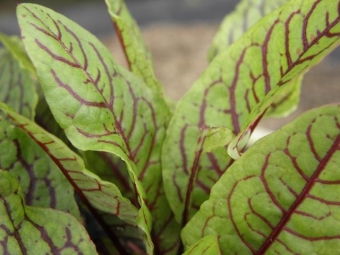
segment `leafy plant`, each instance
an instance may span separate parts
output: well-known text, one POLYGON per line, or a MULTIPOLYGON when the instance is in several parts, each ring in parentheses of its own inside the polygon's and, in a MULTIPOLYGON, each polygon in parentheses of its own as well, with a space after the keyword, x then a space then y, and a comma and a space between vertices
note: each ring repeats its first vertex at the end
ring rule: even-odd
POLYGON ((118 65, 111 54, 98 39, 67 18, 47 8, 32 4, 19 4, 16 11, 23 39, 0 35, 3 46, 0 52, 0 110, 0 254, 285 254, 336 254, 340 249, 340 104, 333 104, 309 111, 297 119, 245 149, 250 135, 263 117, 284 115, 292 111, 298 103, 302 75, 338 45, 340 33, 340 0, 315 0, 269 1, 243 0, 232 14, 225 18, 209 53, 210 65, 183 98, 176 104, 166 99, 155 75, 151 57, 143 42, 140 31, 122 0, 105 0, 129 65, 129 71, 118 65))

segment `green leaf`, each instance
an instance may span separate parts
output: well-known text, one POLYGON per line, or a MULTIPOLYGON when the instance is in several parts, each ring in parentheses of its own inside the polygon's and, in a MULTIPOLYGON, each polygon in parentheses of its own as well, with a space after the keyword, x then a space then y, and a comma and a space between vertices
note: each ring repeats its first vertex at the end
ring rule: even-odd
POLYGON ((98 253, 102 254, 120 254, 124 255, 131 254, 145 254, 145 252, 135 252, 138 251, 145 251, 144 238, 145 234, 138 228, 138 226, 129 224, 121 220, 117 217, 111 214, 103 213, 98 210, 98 215, 100 220, 95 220, 93 215, 83 203, 79 202, 81 212, 84 218, 84 223, 93 242, 95 243, 98 253), (106 224, 100 224, 102 220, 106 224))
MULTIPOLYGON (((236 7, 235 11, 225 17, 214 39, 209 52, 209 59, 211 62, 213 58, 227 48, 238 39, 261 18, 269 13, 285 4, 288 0, 271 1, 271 0, 258 1, 254 0, 243 0, 236 7)), ((294 83, 291 88, 286 94, 281 101, 279 98, 267 111, 265 117, 273 116, 275 117, 286 116, 297 108, 299 101, 299 95, 301 83, 300 84, 294 83)))
POLYGON ((272 54, 268 51, 267 63, 270 63, 267 72, 266 88, 270 84, 270 90, 261 98, 260 103, 253 107, 245 122, 242 126, 241 131, 237 137, 230 144, 228 150, 231 156, 236 159, 241 155, 242 145, 246 143, 252 131, 258 122, 270 106, 277 103, 277 98, 283 95, 292 93, 289 88, 294 87, 291 83, 296 83, 298 78, 316 64, 339 44, 340 28, 340 17, 337 11, 340 5, 339 1, 307 1, 291 1, 282 8, 276 11, 279 15, 276 20, 270 18, 269 14, 261 23, 270 21, 272 25, 267 36, 268 43, 268 47, 272 44, 272 52, 277 54, 272 54), (271 38, 285 38, 280 43, 279 40, 271 40, 271 38), (274 66, 279 69, 274 71, 274 66), (273 64, 273 68, 269 67, 273 64))
MULTIPOLYGON (((134 184, 141 207, 139 218, 139 224, 148 235, 151 227, 151 219, 145 203, 152 209, 160 216, 154 219, 170 220, 171 212, 165 207, 154 205, 159 203, 165 205, 167 201, 161 191, 161 174, 160 153, 169 116, 166 103, 162 97, 147 87, 141 79, 120 67, 115 63, 109 51, 92 35, 71 21, 49 9, 30 4, 22 4, 17 9, 19 22, 25 46, 36 69, 48 103, 54 116, 74 146, 82 150, 102 151, 112 153, 121 158, 127 164, 130 177, 134 184)), ((152 247, 150 236, 148 236, 147 249, 152 253, 152 247)))
POLYGON ((13 176, 17 178, 23 191, 25 204, 33 206, 48 208, 52 208, 72 214, 76 218, 80 219, 78 207, 74 198, 74 192, 69 182, 60 171, 55 163, 50 158, 21 128, 16 126, 15 123, 0 116, 0 168, 7 171, 13 176))
POLYGON ((213 188, 209 200, 204 203, 199 211, 191 220, 183 230, 182 237, 185 245, 190 246, 204 236, 213 234, 218 236, 219 244, 223 254, 336 254, 340 248, 340 223, 339 218, 340 206, 340 168, 340 105, 330 105, 310 111, 274 133, 260 140, 253 146, 245 152, 243 156, 230 167, 213 188))
POLYGON ((202 133, 203 133, 202 137, 204 137, 203 141, 203 147, 202 145, 203 152, 211 152, 216 149, 222 147, 223 147, 228 144, 232 140, 233 136, 233 132, 229 129, 224 127, 221 127, 217 128, 208 128, 204 129, 203 127, 202 133))
POLYGON ((66 146, 62 141, 45 131, 34 123, 17 114, 4 105, 0 103, 0 109, 8 115, 16 125, 19 128, 31 138, 36 144, 42 148, 47 155, 51 158, 71 184, 84 203, 103 212, 116 215, 123 220, 128 222, 131 224, 136 224, 137 218, 137 210, 130 202, 130 201, 123 197, 117 187, 111 183, 102 180, 97 176, 85 168, 84 163, 80 157, 66 146))
POLYGON ((269 108, 266 111, 264 117, 275 117, 288 116, 291 112, 295 111, 299 103, 300 96, 300 92, 302 83, 303 76, 301 75, 292 81, 288 83, 284 90, 280 91, 280 93, 276 93, 276 97, 273 101, 269 108))
POLYGON ((85 229, 75 218, 68 214, 57 210, 27 206, 24 204, 23 195, 19 184, 17 180, 7 172, 0 170, 0 213, 1 217, 0 232, 0 254, 25 254, 29 255, 44 254, 79 254, 90 255, 97 254, 96 250, 85 229))
POLYGON ((208 235, 199 240, 186 250, 186 252, 182 254, 185 255, 220 255, 222 254, 219 248, 217 237, 212 235, 208 235))
POLYGON ((16 111, 25 116, 31 119, 33 119, 35 115, 35 108, 38 100, 36 90, 36 85, 29 72, 21 68, 19 63, 13 56, 9 50, 5 49, 0 49, 0 101, 6 103, 12 107, 16 111))
POLYGON ((126 165, 121 159, 114 155, 110 153, 94 151, 86 151, 82 153, 82 158, 84 159, 86 167, 102 179, 109 182, 113 183, 118 187, 122 194, 131 201, 134 205, 138 207, 138 202, 135 196, 135 191, 133 187, 133 184, 130 179, 126 165))
POLYGON ((0 41, 4 46, 11 54, 14 59, 19 63, 21 68, 27 70, 34 77, 32 77, 34 80, 35 73, 35 69, 33 65, 28 57, 23 45, 23 44, 20 38, 16 36, 7 36, 1 33, 0 34, 0 41))
POLYGON ((130 70, 136 75, 140 77, 144 80, 146 85, 161 95, 163 95, 163 91, 162 86, 155 76, 152 58, 150 53, 147 49, 143 40, 142 35, 136 22, 131 15, 125 4, 124 0, 105 0, 108 10, 113 22, 116 29, 117 35, 120 41, 124 51, 130 70))
MULTIPOLYGON (((118 158, 111 154, 103 152, 98 152, 88 151, 83 154, 85 158, 86 164, 90 169, 103 179, 111 182, 117 185, 125 197, 129 198, 134 205, 138 205, 138 202, 134 196, 133 186, 128 176, 126 165, 118 158)), ((168 204, 165 200, 158 200, 158 204, 151 204, 150 208, 153 217, 153 226, 151 234, 155 245, 155 250, 160 254, 176 254, 179 244, 179 233, 180 231, 179 226, 174 219, 168 204), (159 203, 163 201, 163 204, 159 203)), ((126 243, 132 240, 136 244, 141 239, 136 229, 123 222, 118 222, 114 219, 108 219, 109 224, 113 229, 118 229, 117 236, 121 238, 126 243)), ((160 195, 164 196, 162 189, 157 190, 160 195)), ((98 236, 98 234, 94 233, 90 236, 98 236)))
POLYGON ((233 160, 227 156, 227 148, 221 148, 209 154, 203 153, 197 156, 196 144, 200 134, 199 130, 203 127, 223 127, 231 129, 235 135, 239 135, 229 144, 230 152, 236 157, 240 154, 251 132, 270 105, 287 92, 295 80, 329 53, 339 42, 340 17, 338 11, 339 1, 327 0, 323 1, 305 0, 295 0, 289 2, 279 9, 264 17, 237 41, 216 57, 199 79, 177 105, 176 110, 167 131, 167 135, 163 148, 164 184, 166 195, 178 221, 183 223, 183 215, 188 218, 195 213, 201 202, 207 199, 212 186, 225 170, 229 167, 233 160))
POLYGON ((223 51, 237 40, 259 20, 266 15, 285 4, 289 0, 275 0, 277 1, 267 0, 260 1, 254 0, 243 0, 238 3, 235 9, 232 13, 226 15, 221 24, 218 31, 215 36, 212 44, 209 50, 209 60, 212 61, 217 55, 223 51))

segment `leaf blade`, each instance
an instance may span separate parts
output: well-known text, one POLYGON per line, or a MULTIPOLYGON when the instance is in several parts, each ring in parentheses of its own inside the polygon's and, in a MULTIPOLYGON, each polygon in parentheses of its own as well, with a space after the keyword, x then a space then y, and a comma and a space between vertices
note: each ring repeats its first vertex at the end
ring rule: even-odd
MULTIPOLYGON (((129 200, 122 196, 118 188, 110 182, 104 181, 94 174, 86 169, 81 158, 72 151, 61 141, 38 126, 34 123, 17 114, 1 103, 0 108, 12 119, 13 123, 33 140, 51 159, 58 167, 57 171, 61 171, 76 191, 84 205, 91 214, 91 221, 96 218, 102 230, 108 236, 109 248, 111 243, 123 254, 125 254, 120 241, 125 244, 124 234, 126 236, 126 229, 132 228, 137 236, 140 231, 145 231, 145 229, 138 227, 144 223, 138 223, 141 212, 138 212, 137 208, 131 204, 129 200), (117 224, 120 226, 125 226, 124 231, 119 231, 116 234, 117 224), (118 224, 113 215, 121 219, 118 224)), ((146 234, 141 234, 143 241, 146 234)), ((62 188, 59 182, 58 188, 62 188)), ((62 191, 67 193, 67 189, 62 191)), ((29 148, 31 151, 34 146, 29 148)))
POLYGON ((192 255, 199 254, 203 255, 206 254, 210 254, 221 255, 221 252, 219 248, 218 241, 216 237, 217 236, 210 235, 208 236, 206 236, 199 240, 186 250, 184 254, 183 252, 183 255, 192 255))
POLYGON ((208 198, 211 187, 228 167, 233 163, 233 159, 224 155, 229 152, 232 158, 237 158, 246 144, 251 132, 255 127, 270 105, 274 102, 278 95, 285 93, 295 78, 303 74, 306 70, 314 65, 339 43, 339 38, 340 18, 336 11, 340 5, 339 1, 291 1, 279 9, 266 16, 255 25, 234 44, 218 55, 187 94, 178 104, 173 118, 170 123, 163 149, 163 160, 165 168, 163 174, 166 194, 178 221, 182 221, 184 211, 189 211, 189 216, 195 213, 202 202, 208 198), (192 144, 196 144, 199 139, 200 130, 204 127, 225 127, 231 129, 236 136, 227 147, 210 154, 202 154, 196 157, 197 151, 192 144), (187 198, 188 190, 195 184, 192 180, 196 181, 197 190, 189 193, 192 198, 187 198), (324 18, 323 23, 319 22, 320 17, 324 18), (184 201, 196 201, 191 204, 184 201), (191 178, 193 173, 198 178, 191 178))
POLYGON ((33 119, 35 115, 35 108, 37 104, 38 100, 35 81, 32 78, 30 73, 26 70, 21 68, 19 63, 10 51, 6 49, 0 49, 0 101, 6 103, 12 107, 18 112, 22 114, 31 119, 33 119))
POLYGON ((0 241, 1 240, 0 250, 4 254, 38 254, 42 252, 46 253, 61 254, 75 252, 92 255, 97 254, 96 250, 85 229, 77 220, 70 215, 63 212, 51 209, 33 207, 24 205, 21 190, 19 184, 16 179, 6 172, 0 170, 0 213, 3 217, 1 221, 0 241))
POLYGON ((334 166, 339 162, 340 141, 339 124, 340 117, 339 105, 330 105, 310 111, 301 116, 293 122, 285 126, 280 130, 258 141, 255 146, 250 148, 238 161, 233 164, 214 187, 209 200, 203 204, 199 213, 195 215, 182 232, 182 236, 186 245, 191 244, 200 237, 212 233, 217 234, 222 252, 238 252, 244 254, 263 254, 267 252, 314 253, 332 253, 332 249, 337 250, 339 237, 336 218, 331 216, 333 212, 337 211, 339 198, 334 192, 339 184, 337 170, 334 166))
POLYGON ((19 128, 29 136, 35 143, 39 145, 54 162, 83 199, 84 201, 88 201, 93 207, 103 212, 116 215, 123 220, 135 225, 137 219, 137 209, 131 205, 130 201, 124 198, 117 187, 111 183, 100 180, 98 177, 86 169, 82 160, 77 154, 72 151, 57 138, 45 131, 34 123, 12 111, 4 104, 0 104, 0 109, 8 115, 19 128))
POLYGON ((13 176, 17 178, 23 191, 25 204, 31 206, 55 209, 69 213, 79 220, 81 218, 79 212, 78 207, 74 198, 74 192, 72 187, 64 176, 55 164, 37 144, 22 130, 13 123, 10 119, 6 119, 0 115, 0 168, 8 172, 13 176))
POLYGON ((110 15, 116 29, 117 35, 119 38, 129 65, 129 69, 135 74, 140 77, 144 80, 146 85, 161 95, 163 95, 163 91, 162 87, 160 83, 155 76, 151 54, 147 49, 142 37, 141 31, 140 31, 136 22, 131 15, 125 4, 124 0, 113 1, 111 0, 105 0, 110 15))
POLYGON ((215 36, 209 51, 208 59, 212 61, 215 57, 238 39, 257 22, 261 18, 267 14, 280 7, 285 3, 289 1, 285 0, 273 1, 264 1, 244 0, 240 1, 233 12, 225 16, 220 26, 218 31, 215 36))
MULTIPOLYGON (((127 165, 130 178, 134 184, 135 192, 141 206, 138 222, 147 235, 147 241, 146 245, 151 254, 153 247, 150 236, 151 222, 150 212, 147 207, 154 208, 155 219, 160 220, 160 225, 167 224, 171 216, 171 211, 166 209, 166 199, 162 191, 162 186, 160 156, 161 147, 165 134, 165 128, 169 119, 168 108, 163 98, 146 86, 141 79, 117 65, 108 50, 92 35, 71 21, 47 8, 39 7, 35 5, 26 4, 18 6, 18 18, 24 39, 24 43, 35 67, 49 105, 54 116, 74 146, 82 150, 100 151, 114 154, 123 160, 127 165), (160 202, 164 206, 153 206, 160 202)), ((156 229, 162 230, 155 222, 156 229)), ((175 222, 169 224, 174 226, 175 222)))

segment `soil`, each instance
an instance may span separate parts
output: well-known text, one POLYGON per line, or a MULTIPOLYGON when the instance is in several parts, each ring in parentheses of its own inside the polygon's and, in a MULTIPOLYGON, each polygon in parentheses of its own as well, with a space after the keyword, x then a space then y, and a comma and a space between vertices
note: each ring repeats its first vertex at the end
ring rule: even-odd
MULTIPOLYGON (((147 27, 142 30, 143 36, 149 49, 153 55, 155 68, 157 76, 164 86, 165 93, 170 98, 176 100, 180 99, 204 70, 208 66, 207 57, 207 53, 213 37, 219 26, 215 24, 197 23, 180 25, 172 24, 157 24, 147 27)), ((297 110, 292 114, 286 118, 275 119, 271 118, 263 120, 260 125, 274 131, 303 112, 309 109, 326 104, 340 102, 340 88, 339 84, 340 72, 340 61, 333 58, 327 58, 317 66, 313 68, 305 75, 301 93, 302 95, 300 104, 297 110)), ((113 35, 103 38, 104 43, 110 48, 119 63, 125 64, 125 60, 118 42, 113 35)))

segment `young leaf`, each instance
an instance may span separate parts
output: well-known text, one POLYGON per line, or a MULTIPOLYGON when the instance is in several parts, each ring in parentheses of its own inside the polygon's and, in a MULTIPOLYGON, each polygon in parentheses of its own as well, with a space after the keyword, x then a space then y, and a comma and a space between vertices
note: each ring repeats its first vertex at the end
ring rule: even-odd
POLYGON ((152 58, 150 53, 147 49, 145 45, 143 40, 142 35, 136 22, 131 15, 125 4, 124 0, 105 0, 108 10, 113 22, 116 29, 117 34, 122 46, 131 71, 136 75, 140 77, 144 80, 146 85, 161 95, 163 95, 163 90, 161 85, 155 76, 152 58))
POLYGON ((340 169, 337 167, 340 163, 340 105, 331 105, 310 111, 274 133, 260 140, 253 146, 245 152, 243 156, 230 167, 213 188, 209 200, 204 203, 199 211, 191 220, 184 229, 182 233, 184 244, 188 247, 204 236, 212 234, 217 235, 222 254, 336 254, 340 248, 340 224, 339 220, 340 204, 339 190, 340 186, 340 169))
POLYGON ((3 102, 9 105, 18 112, 28 118, 33 119, 35 115, 35 108, 38 100, 36 90, 36 85, 28 71, 21 68, 19 63, 7 49, 0 49, 0 102, 3 102))
POLYGON ((266 111, 264 117, 276 117, 287 116, 296 109, 299 103, 301 86, 302 84, 303 74, 287 84, 286 88, 279 93, 276 93, 275 98, 268 109, 266 111))
POLYGON ((57 210, 27 206, 24 203, 22 191, 17 180, 7 172, 0 170, 0 213, 1 217, 0 232, 0 254, 58 254, 79 254, 90 255, 97 254, 96 250, 85 229, 75 218, 68 214, 57 210))
POLYGON ((74 192, 69 182, 60 171, 57 166, 41 148, 22 130, 9 120, 6 119, 0 115, 0 168, 7 171, 13 176, 17 178, 23 191, 25 204, 32 206, 57 209, 71 214, 78 219, 80 218, 78 207, 74 198, 74 192))
MULTIPOLYGON (((225 127, 231 129, 236 136, 250 123, 253 129, 267 108, 291 88, 290 82, 295 82, 298 77, 328 54, 339 42, 340 17, 337 11, 340 7, 340 1, 331 1, 295 0, 289 2, 279 9, 264 17, 246 33, 234 44, 218 55, 184 98, 179 102, 167 132, 167 136, 163 148, 164 184, 166 193, 172 209, 176 215, 176 219, 183 223, 184 216, 188 218, 195 212, 200 204, 193 201, 203 201, 208 198, 210 188, 213 184, 233 161, 225 155, 227 151, 224 147, 209 154, 198 154, 193 144, 197 143, 201 127, 225 127), (207 174, 200 176, 201 171, 207 174)), ((247 135, 233 139, 237 145, 233 147, 229 143, 232 153, 240 153, 242 146, 247 143, 247 135)))
POLYGON ((209 235, 208 235, 199 240, 195 243, 189 248, 186 251, 183 255, 208 255, 212 254, 217 255, 221 255, 221 250, 220 252, 218 241, 216 237, 217 236, 209 235))
POLYGON ((222 127, 218 128, 203 128, 201 132, 204 134, 200 135, 203 137, 203 147, 202 145, 203 152, 211 152, 216 149, 222 147, 226 146, 231 141, 233 137, 233 133, 230 129, 222 127))

